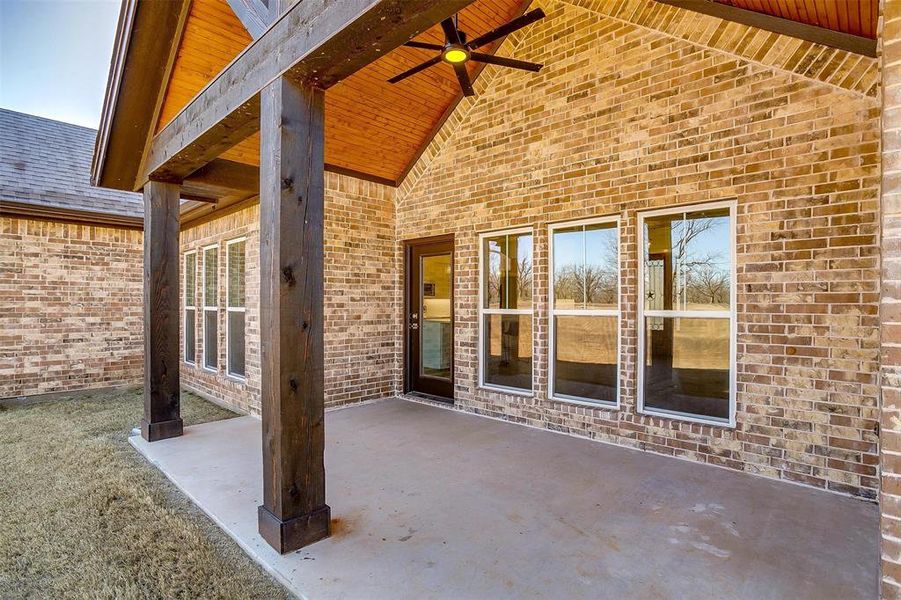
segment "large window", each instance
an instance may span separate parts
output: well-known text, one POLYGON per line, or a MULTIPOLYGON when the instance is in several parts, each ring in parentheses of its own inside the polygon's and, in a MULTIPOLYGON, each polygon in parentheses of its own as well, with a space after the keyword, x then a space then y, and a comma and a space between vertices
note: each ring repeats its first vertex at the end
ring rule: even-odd
POLYGON ((649 212, 639 216, 640 242, 642 253, 640 278, 639 354, 643 359, 639 374, 639 410, 644 413, 659 414, 692 420, 734 425, 735 284, 734 277, 734 209, 732 203, 718 203, 695 208, 649 212))
POLYGON ((211 246, 203 249, 203 367, 210 370, 218 370, 218 246, 211 246))
POLYGON ((226 319, 226 335, 227 341, 226 352, 227 374, 233 376, 241 378, 245 377, 245 249, 246 243, 245 238, 229 241, 226 245, 226 319))
POLYGON ((481 269, 480 286, 480 385, 522 393, 530 393, 532 389, 532 363, 533 347, 532 324, 532 230, 517 230, 482 235, 480 254, 481 269))
POLYGON ((618 401, 619 329, 619 262, 618 221, 614 218, 555 225, 550 226, 551 259, 550 328, 550 396, 558 399, 604 403, 616 405, 618 401))
POLYGON ((184 254, 184 360, 190 364, 196 364, 196 262, 197 254, 195 250, 184 254))

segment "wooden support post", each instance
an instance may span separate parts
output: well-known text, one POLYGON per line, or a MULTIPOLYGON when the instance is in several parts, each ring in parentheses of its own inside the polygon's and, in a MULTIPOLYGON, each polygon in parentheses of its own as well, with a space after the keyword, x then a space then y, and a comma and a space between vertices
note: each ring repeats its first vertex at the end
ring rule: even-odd
POLYGON ((179 338, 179 210, 180 186, 176 184, 150 181, 143 188, 145 213, 144 230, 144 415, 141 424, 142 437, 150 442, 182 435, 183 425, 180 415, 179 338))
POLYGON ((261 101, 261 169, 260 173, 261 247, 261 308, 263 473, 264 503, 259 508, 259 530, 264 539, 281 553, 293 551, 330 535, 330 510, 325 501, 324 440, 323 270, 324 166, 324 91, 280 77, 263 90, 261 101))

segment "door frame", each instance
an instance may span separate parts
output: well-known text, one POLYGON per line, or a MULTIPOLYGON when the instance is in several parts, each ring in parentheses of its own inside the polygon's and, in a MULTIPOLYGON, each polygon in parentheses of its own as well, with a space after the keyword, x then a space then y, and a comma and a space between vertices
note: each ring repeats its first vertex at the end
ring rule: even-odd
MULTIPOLYGON (((456 330, 455 313, 455 287, 454 283, 455 265, 455 255, 454 233, 403 241, 404 252, 403 305, 403 341, 402 345, 403 363, 403 393, 412 393, 412 366, 410 358, 412 332, 409 318, 411 303, 412 255, 414 248, 439 243, 449 243, 451 247, 451 283, 450 290, 451 328, 452 342, 455 337, 456 330)), ((454 353, 452 344, 450 368, 451 378, 451 389, 454 390, 454 353)), ((446 398, 435 396, 429 396, 438 400, 452 404, 454 403, 454 397, 446 398)))

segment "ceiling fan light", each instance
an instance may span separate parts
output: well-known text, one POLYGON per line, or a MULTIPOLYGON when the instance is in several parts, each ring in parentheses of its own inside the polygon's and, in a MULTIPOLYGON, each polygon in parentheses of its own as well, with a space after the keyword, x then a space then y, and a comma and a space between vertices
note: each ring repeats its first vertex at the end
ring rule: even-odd
POLYGON ((444 51, 443 56, 444 60, 452 64, 465 63, 470 57, 469 53, 465 48, 458 46, 450 46, 444 51))

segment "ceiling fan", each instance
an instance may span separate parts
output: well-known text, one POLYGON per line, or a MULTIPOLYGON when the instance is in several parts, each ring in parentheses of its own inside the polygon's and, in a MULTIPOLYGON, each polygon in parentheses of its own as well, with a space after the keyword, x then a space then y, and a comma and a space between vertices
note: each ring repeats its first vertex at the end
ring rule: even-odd
POLYGON ((443 20, 441 24, 445 37, 444 45, 413 41, 408 41, 404 45, 409 47, 440 51, 439 55, 412 68, 388 80, 392 85, 443 61, 451 65, 454 69, 464 96, 475 96, 465 64, 471 61, 537 72, 544 66, 540 64, 491 55, 486 53, 476 52, 475 50, 545 17, 545 13, 540 8, 528 12, 509 22, 468 42, 465 33, 458 28, 457 16, 443 20))

